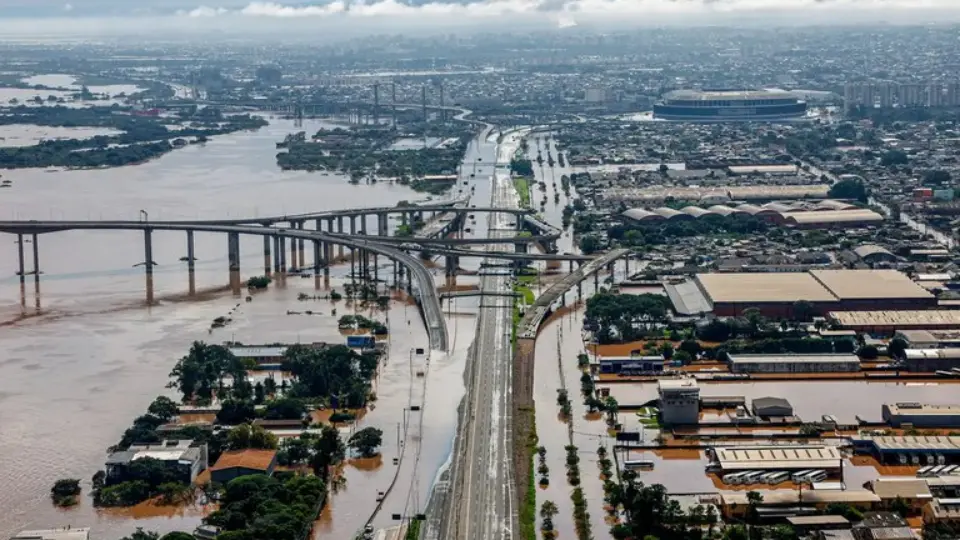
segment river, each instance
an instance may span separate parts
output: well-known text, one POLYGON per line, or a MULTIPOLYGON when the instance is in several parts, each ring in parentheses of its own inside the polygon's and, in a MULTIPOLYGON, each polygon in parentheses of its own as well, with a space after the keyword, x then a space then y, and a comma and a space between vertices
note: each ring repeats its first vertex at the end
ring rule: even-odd
MULTIPOLYGON (((190 530, 201 520, 202 509, 95 510, 85 495, 76 508, 56 510, 49 501, 49 488, 58 477, 81 478, 87 492, 91 475, 104 464, 105 451, 158 394, 166 392, 167 373, 193 340, 260 342, 341 340, 327 302, 297 302, 297 293, 313 291, 313 279, 291 278, 246 302, 220 291, 228 280, 225 237, 213 234, 196 234, 198 289, 216 291, 186 299, 185 235, 168 232, 154 232, 155 287, 159 305, 144 308, 144 269, 132 267, 143 260, 142 238, 138 233, 79 231, 40 235, 41 294, 34 295, 32 276, 28 276, 27 294, 22 305, 14 237, 0 236, 0 344, 6 352, 0 360, 1 481, 5 488, 0 495, 0 538, 24 529, 71 525, 93 527, 94 538, 117 539, 139 526, 156 531, 190 530), (221 314, 234 318, 225 328, 209 332, 210 321, 221 314), (320 315, 287 315, 288 310, 316 310, 320 315)), ((343 177, 333 174, 280 171, 275 164, 275 142, 294 130, 312 132, 327 124, 306 120, 302 128, 272 117, 270 127, 218 137, 207 143, 178 150, 144 165, 104 170, 16 170, 3 172, 15 185, 0 192, 0 219, 137 219, 141 209, 156 220, 240 217, 395 204, 424 197, 398 184, 350 185, 343 177)), ((393 475, 392 457, 397 454, 396 431, 410 388, 409 349, 426 345, 426 335, 415 308, 394 301, 391 308, 392 350, 379 382, 377 408, 365 416, 360 426, 373 425, 385 430, 384 463, 354 463, 346 466, 347 489, 333 497, 316 529, 315 538, 346 538, 364 523, 375 503, 376 491, 385 489, 393 475)), ((462 353, 439 359, 428 371, 429 394, 419 398, 441 409, 407 434, 407 442, 425 440, 415 472, 416 488, 405 498, 421 508, 433 476, 447 457, 455 423, 455 405, 462 394, 462 353)), ((262 274, 262 240, 241 239, 241 271, 245 277, 262 274)), ((457 352, 470 344, 461 337, 475 325, 469 311, 450 322, 457 352)), ((341 284, 345 267, 334 268, 330 285, 341 284)), ((377 523, 388 525, 391 506, 377 523)))

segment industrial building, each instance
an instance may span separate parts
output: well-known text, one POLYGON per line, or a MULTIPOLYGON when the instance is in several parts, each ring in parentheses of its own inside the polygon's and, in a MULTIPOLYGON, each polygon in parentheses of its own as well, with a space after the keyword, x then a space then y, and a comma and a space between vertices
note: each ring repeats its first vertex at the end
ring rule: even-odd
POLYGON ((754 415, 762 418, 781 417, 786 417, 793 416, 794 411, 792 406, 786 399, 773 397, 764 397, 754 399, 751 404, 751 408, 754 415))
POLYGON ((913 330, 906 329, 897 331, 893 337, 903 339, 909 347, 919 349, 960 348, 960 332, 952 330, 919 329, 913 330))
POLYGON ((903 273, 893 270, 836 270, 817 269, 806 272, 725 273, 697 274, 694 280, 717 316, 738 316, 751 307, 757 309, 764 315, 773 318, 793 318, 794 304, 799 301, 808 302, 816 313, 871 310, 917 310, 935 307, 937 301, 935 296, 915 283, 903 273))
POLYGON ((736 219, 740 216, 752 216, 774 224, 789 227, 809 229, 839 227, 867 226, 882 222, 885 218, 876 212, 837 201, 826 200, 815 204, 788 204, 780 202, 773 202, 758 206, 751 204, 741 204, 737 206, 714 205, 707 208, 696 206, 687 206, 678 210, 667 207, 643 208, 634 208, 624 211, 621 215, 629 220, 640 223, 657 223, 669 221, 690 221, 696 219, 736 219))
POLYGON ((882 404, 882 418, 893 427, 900 427, 907 425, 920 428, 947 428, 960 427, 960 405, 935 405, 915 403, 882 404))
POLYGON ((925 309, 921 310, 904 310, 898 311, 884 310, 878 306, 877 310, 855 311, 832 311, 828 314, 828 318, 832 324, 840 328, 870 333, 891 335, 895 332, 910 329, 940 330, 945 329, 960 329, 960 310, 925 309))
POLYGON ((765 446, 752 446, 716 447, 711 449, 714 461, 723 472, 728 472, 748 470, 781 470, 785 471, 794 470, 821 469, 827 471, 838 471, 841 466, 842 456, 838 448, 832 446, 812 445, 787 445, 765 446))
POLYGON ((700 397, 700 389, 695 379, 660 379, 658 385, 661 420, 666 425, 689 425, 699 423, 700 397))
POLYGON ((806 115, 807 104, 795 95, 788 92, 764 90, 728 90, 708 91, 685 89, 666 93, 659 102, 654 105, 654 118, 665 120, 697 122, 756 121, 784 121, 801 119, 806 115))
POLYGON ((880 436, 860 435, 850 439, 856 451, 872 454, 880 463, 889 464, 896 464, 933 465, 939 463, 941 457, 944 463, 955 463, 960 462, 960 437, 950 436, 880 436))
POLYGON ((605 357, 599 359, 599 373, 613 375, 631 375, 663 371, 665 361, 663 357, 659 356, 605 357))
POLYGON ((177 474, 180 481, 187 484, 192 483, 203 470, 207 468, 208 452, 207 445, 189 440, 165 440, 158 443, 150 444, 133 444, 128 449, 110 453, 105 464, 106 483, 111 484, 126 481, 129 467, 135 461, 148 458, 160 461, 168 468, 177 474))
POLYGON ((942 523, 956 524, 960 523, 960 499, 953 498, 945 499, 934 499, 927 503, 922 510, 923 521, 925 524, 942 523))
POLYGON ((933 349, 906 349, 905 354, 904 364, 907 370, 914 372, 926 372, 949 371, 960 366, 960 348, 954 347, 949 348, 933 349))
POLYGON ((734 373, 815 373, 838 372, 855 372, 860 370, 860 360, 855 354, 789 354, 775 355, 753 354, 738 354, 729 356, 729 370, 734 373))

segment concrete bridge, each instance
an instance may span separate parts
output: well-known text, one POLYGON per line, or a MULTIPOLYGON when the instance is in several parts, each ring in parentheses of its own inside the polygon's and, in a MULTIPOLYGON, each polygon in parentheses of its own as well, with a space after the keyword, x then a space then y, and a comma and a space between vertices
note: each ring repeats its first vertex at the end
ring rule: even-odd
POLYGON ((381 255, 394 261, 394 282, 401 286, 404 278, 403 267, 407 270, 406 290, 416 298, 426 325, 432 349, 445 351, 449 345, 439 297, 431 273, 418 258, 396 248, 377 242, 374 237, 356 237, 328 234, 316 231, 266 227, 251 225, 224 225, 184 222, 104 221, 0 221, 0 231, 17 235, 20 283, 24 284, 27 273, 25 269, 24 235, 32 235, 34 280, 40 286, 39 235, 72 230, 140 231, 144 236, 144 252, 147 304, 154 304, 152 236, 154 231, 178 231, 186 233, 189 292, 195 294, 195 265, 194 232, 226 233, 228 248, 228 268, 231 289, 236 295, 241 293, 239 235, 252 235, 264 237, 264 270, 267 275, 274 273, 285 274, 287 270, 285 243, 290 238, 292 260, 303 259, 303 240, 313 243, 313 269, 315 280, 319 287, 320 271, 327 279, 334 245, 349 248, 354 254, 351 258, 352 276, 358 263, 363 276, 369 275, 369 258, 374 257, 373 268, 375 279, 379 279, 376 258, 381 255), (415 280, 418 287, 412 287, 415 280))

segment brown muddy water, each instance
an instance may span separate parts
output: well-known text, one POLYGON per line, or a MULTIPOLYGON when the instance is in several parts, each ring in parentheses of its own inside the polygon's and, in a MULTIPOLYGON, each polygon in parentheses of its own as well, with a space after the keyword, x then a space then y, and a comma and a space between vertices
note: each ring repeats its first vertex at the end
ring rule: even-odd
MULTIPOLYGON (((223 292, 186 299, 185 237, 178 233, 154 233, 155 286, 159 305, 144 308, 143 269, 131 267, 144 259, 140 234, 85 231, 56 233, 40 236, 41 292, 38 313, 32 278, 28 275, 26 307, 21 306, 14 237, 0 234, 0 323, 0 405, 0 482, 5 486, 0 495, 0 538, 26 528, 90 525, 96 538, 116 539, 140 527, 155 531, 190 530, 202 520, 202 508, 96 511, 85 496, 76 508, 56 510, 49 501, 49 488, 58 477, 81 478, 87 491, 91 475, 104 464, 105 451, 158 394, 166 393, 167 373, 193 341, 289 342, 342 341, 328 301, 297 301, 298 292, 313 292, 313 280, 292 277, 247 302, 223 292), (225 327, 210 331, 211 319, 228 314, 234 320, 225 327), (287 315, 309 309, 318 315, 287 315)), ((0 196, 0 219, 137 219, 140 208, 152 219, 204 219, 290 213, 339 208, 388 205, 424 197, 398 185, 351 186, 341 177, 319 173, 281 172, 276 167, 274 142, 296 129, 288 122, 274 119, 261 131, 230 135, 172 153, 151 163, 119 169, 80 171, 16 170, 3 175, 16 183, 0 196)), ((391 513, 425 506, 430 484, 450 452, 462 386, 463 358, 473 334, 475 308, 466 300, 453 303, 450 310, 467 314, 448 318, 454 348, 450 355, 410 359, 409 349, 427 346, 427 337, 415 307, 394 301, 389 312, 391 351, 377 382, 378 401, 356 427, 377 426, 385 432, 382 462, 349 462, 344 469, 347 482, 318 523, 314 538, 347 538, 364 524, 375 505, 376 492, 385 490, 394 476, 398 423, 403 424, 404 408, 418 400, 425 410, 421 417, 412 415, 402 439, 407 449, 399 480, 376 523, 389 525, 391 513), (411 365, 426 374, 411 385, 411 365)), ((225 237, 213 234, 196 234, 197 289, 221 289, 228 281, 225 237)), ((240 239, 243 277, 262 274, 262 240, 240 239)), ((335 267, 330 286, 341 286, 345 266, 335 267)), ((302 129, 311 132, 323 124, 307 121, 302 129)), ((350 311, 341 301, 337 315, 350 311)))

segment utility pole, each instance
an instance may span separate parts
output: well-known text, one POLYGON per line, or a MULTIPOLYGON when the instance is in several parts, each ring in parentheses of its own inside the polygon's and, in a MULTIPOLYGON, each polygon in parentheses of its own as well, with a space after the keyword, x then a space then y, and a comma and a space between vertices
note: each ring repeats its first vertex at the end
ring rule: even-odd
POLYGON ((446 111, 443 109, 444 105, 444 91, 442 79, 439 84, 439 103, 441 107, 440 112, 441 123, 445 123, 446 119, 446 111))

